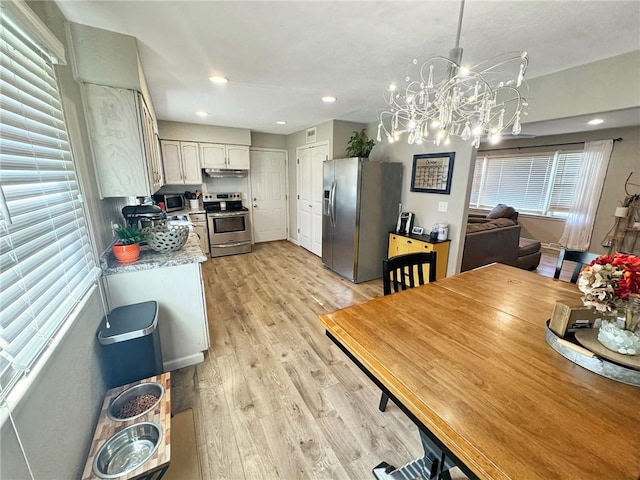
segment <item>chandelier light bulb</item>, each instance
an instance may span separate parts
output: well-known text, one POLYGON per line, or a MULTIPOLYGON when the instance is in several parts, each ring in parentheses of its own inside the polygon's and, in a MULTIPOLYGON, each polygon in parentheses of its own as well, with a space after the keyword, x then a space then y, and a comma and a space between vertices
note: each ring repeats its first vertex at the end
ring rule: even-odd
MULTIPOLYGON (((381 135, 388 135, 391 131, 396 141, 400 134, 407 134, 407 141, 411 136, 411 143, 428 138, 428 129, 445 131, 448 136, 455 135, 478 146, 483 136, 499 140, 505 131, 516 135, 520 133, 522 116, 526 115, 528 87, 524 79, 528 65, 528 56, 526 51, 504 54, 472 66, 462 66, 462 48, 456 44, 447 57, 437 56, 421 61, 413 57, 405 77, 405 84, 391 84, 385 96, 388 108, 380 113, 381 135)), ((460 39, 464 1, 462 0, 458 22, 457 38, 460 39)), ((439 134, 429 140, 438 143, 447 140, 439 134)))
POLYGON ((489 139, 490 143, 493 145, 500 143, 501 139, 501 135, 497 133, 496 133, 492 135, 491 135, 489 139))
POLYGON ((377 131, 377 135, 376 139, 379 143, 381 141, 381 137, 382 123, 379 123, 377 131))

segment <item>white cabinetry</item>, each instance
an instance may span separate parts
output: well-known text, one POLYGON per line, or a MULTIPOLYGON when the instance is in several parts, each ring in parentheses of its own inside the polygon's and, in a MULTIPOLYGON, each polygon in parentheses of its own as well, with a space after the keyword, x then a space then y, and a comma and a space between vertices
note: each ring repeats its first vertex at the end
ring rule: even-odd
POLYGON ((237 169, 248 170, 250 167, 250 160, 249 147, 240 145, 230 145, 207 143, 199 143, 201 164, 202 168, 237 169))
POLYGON ((160 334, 164 370, 169 371, 202 362, 204 358, 203 352, 210 346, 203 284, 200 263, 190 263, 189 264, 103 276, 108 293, 110 310, 119 306, 154 300, 158 302, 159 310, 158 326, 160 334))
POLYGON ((101 197, 117 197, 151 195, 163 185, 163 178, 158 148, 158 142, 154 129, 154 120, 140 93, 134 90, 91 84, 84 84, 84 91, 87 104, 87 118, 98 182, 101 197))
POLYGON ((165 140, 161 140, 162 156, 165 174, 165 184, 202 184, 202 175, 200 167, 200 161, 198 149, 198 143, 190 142, 184 142, 165 140))

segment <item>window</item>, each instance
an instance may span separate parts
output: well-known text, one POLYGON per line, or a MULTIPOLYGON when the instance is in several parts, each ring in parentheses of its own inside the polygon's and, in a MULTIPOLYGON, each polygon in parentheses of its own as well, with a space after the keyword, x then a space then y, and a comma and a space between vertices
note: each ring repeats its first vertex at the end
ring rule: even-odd
POLYGON ((524 213, 551 216, 565 216, 569 210, 579 175, 583 152, 577 151, 565 152, 557 151, 552 153, 523 154, 503 156, 489 154, 477 159, 474 172, 470 203, 470 207, 491 209, 499 203, 505 203, 524 213))
POLYGON ((49 57, 8 15, 4 7, 1 14, 0 43, 0 398, 8 393, 18 380, 29 371, 78 303, 96 281, 98 272, 90 246, 87 227, 53 68, 49 57))

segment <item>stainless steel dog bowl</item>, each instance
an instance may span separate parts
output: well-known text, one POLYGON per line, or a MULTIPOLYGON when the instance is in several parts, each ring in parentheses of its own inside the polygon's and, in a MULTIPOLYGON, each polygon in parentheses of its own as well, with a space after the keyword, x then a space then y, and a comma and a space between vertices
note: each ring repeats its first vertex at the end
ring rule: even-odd
POLYGON ((162 427, 156 424, 148 422, 142 422, 130 426, 113 435, 100 449, 94 460, 93 471, 99 477, 106 479, 114 479, 125 475, 136 469, 152 456, 157 449, 163 435, 162 427))
POLYGON ((139 384, 128 389, 119 394, 111 403, 107 410, 107 415, 111 420, 120 421, 125 421, 137 418, 155 408, 163 396, 164 394, 164 387, 159 383, 153 382, 139 384), (146 394, 155 395, 158 399, 153 405, 137 415, 125 418, 119 418, 116 416, 120 409, 130 401, 137 397, 146 394))

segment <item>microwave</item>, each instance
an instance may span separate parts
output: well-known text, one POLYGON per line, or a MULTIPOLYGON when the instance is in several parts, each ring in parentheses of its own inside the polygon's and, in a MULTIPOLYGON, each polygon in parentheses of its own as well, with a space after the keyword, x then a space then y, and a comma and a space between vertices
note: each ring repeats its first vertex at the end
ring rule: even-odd
POLYGON ((185 200, 183 195, 177 194, 167 194, 163 195, 153 195, 153 199, 156 203, 162 207, 161 203, 164 203, 164 211, 167 212, 182 210, 185 208, 185 200))

